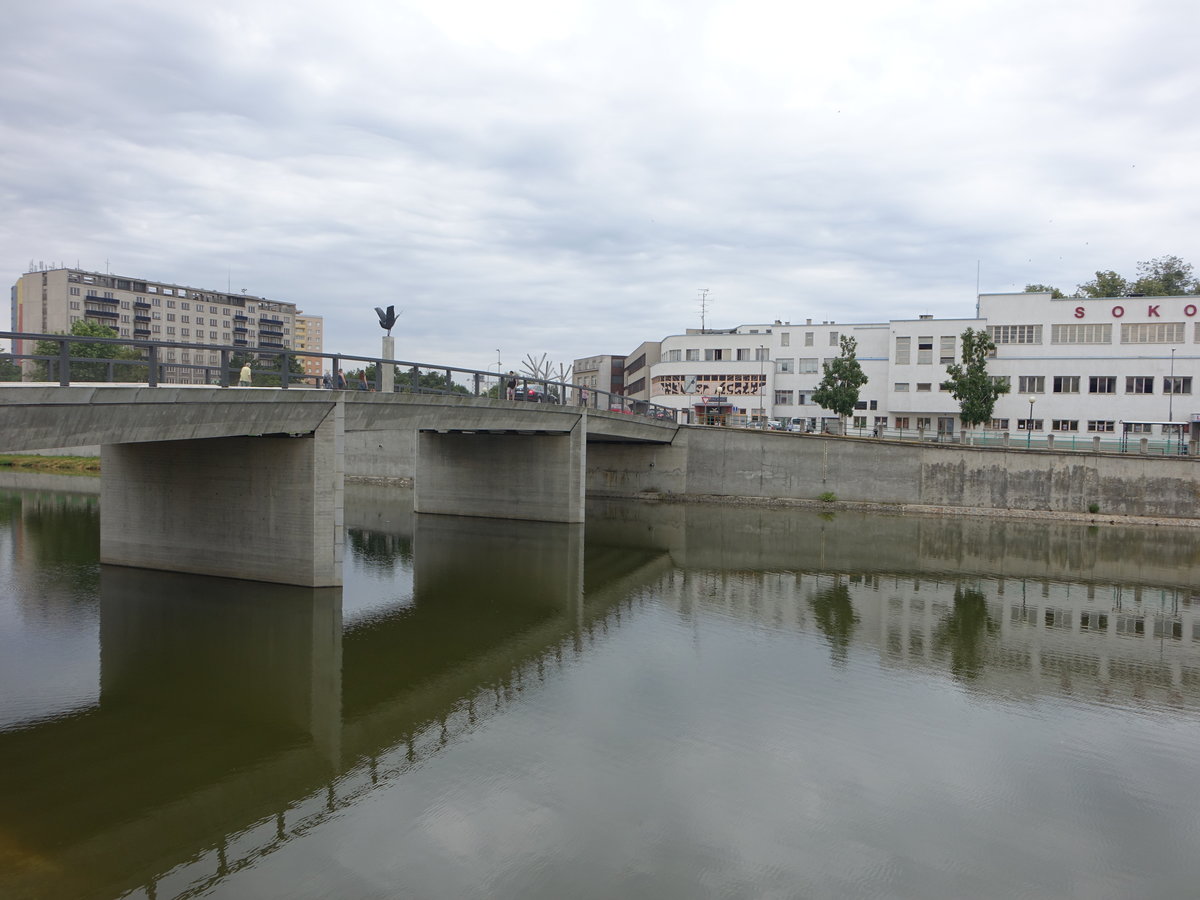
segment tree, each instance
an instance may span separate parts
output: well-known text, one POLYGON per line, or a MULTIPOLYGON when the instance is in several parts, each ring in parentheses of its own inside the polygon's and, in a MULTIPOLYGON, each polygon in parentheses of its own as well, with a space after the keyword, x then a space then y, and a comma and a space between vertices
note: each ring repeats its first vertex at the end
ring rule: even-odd
POLYGON ((1130 286, 1127 280, 1114 271, 1095 271, 1095 278, 1078 286, 1075 296, 1099 298, 1108 297, 1124 297, 1130 293, 1130 286))
POLYGON ((1193 266, 1176 256, 1168 255, 1137 263, 1137 278, 1133 283, 1131 292, 1151 296, 1170 296, 1200 293, 1200 286, 1193 274, 1193 266))
POLYGON ((850 597, 849 588, 839 578, 834 585, 811 596, 808 601, 814 615, 815 622, 830 644, 832 656, 835 664, 844 664, 853 634, 860 622, 860 618, 854 609, 850 597))
POLYGON ((1040 284, 1026 284, 1023 292, 1047 292, 1051 294, 1052 299, 1061 299, 1065 297, 1064 293, 1059 289, 1052 286, 1040 284))
MULTIPOLYGON (((71 362, 69 376, 71 381, 94 382, 114 381, 119 382, 146 382, 147 368, 145 364, 110 364, 110 360, 142 361, 142 352, 126 345, 97 342, 70 342, 68 353, 73 360, 93 359, 97 362, 71 362)), ((69 334, 73 336, 97 338, 119 338, 116 330, 102 324, 81 319, 72 324, 69 334)), ((58 357, 60 350, 59 342, 46 340, 37 342, 35 351, 36 355, 58 357)), ((51 369, 53 365, 55 381, 58 377, 57 365, 42 360, 36 364, 36 380, 51 380, 51 369)))
POLYGON ((941 387, 950 393, 960 403, 960 417, 965 428, 970 428, 990 421, 997 397, 1010 391, 1008 382, 994 381, 987 373, 987 360, 996 348, 984 329, 968 328, 961 336, 962 350, 962 364, 954 363, 947 366, 948 380, 942 383, 941 387))
POLYGON ((812 395, 812 401, 824 408, 837 413, 842 420, 842 432, 845 433, 845 419, 852 414, 858 402, 861 387, 869 381, 856 357, 857 339, 843 335, 840 339, 841 355, 824 363, 822 380, 812 395))
POLYGON ((951 669, 955 676, 963 680, 973 679, 981 675, 985 667, 991 642, 989 638, 999 632, 999 625, 989 615, 985 596, 978 589, 955 587, 953 610, 945 615, 932 635, 934 647, 940 652, 949 651, 951 669))
MULTIPOLYGON (((240 369, 244 363, 249 362, 253 373, 253 382, 255 386, 272 387, 281 387, 280 357, 274 354, 266 353, 260 355, 255 352, 240 351, 230 354, 230 369, 235 372, 240 369)), ((303 365, 297 356, 288 356, 289 385, 300 382, 305 374, 303 365)))
POLYGON ((20 368, 13 360, 11 356, 5 354, 0 357, 0 382, 18 382, 22 380, 22 373, 20 368))

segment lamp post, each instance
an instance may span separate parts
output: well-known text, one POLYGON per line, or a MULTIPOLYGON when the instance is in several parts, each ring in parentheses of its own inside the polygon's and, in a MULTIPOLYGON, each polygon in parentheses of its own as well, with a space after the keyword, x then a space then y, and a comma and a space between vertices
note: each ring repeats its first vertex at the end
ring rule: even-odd
POLYGON ((1033 426, 1033 416, 1034 404, 1036 401, 1036 397, 1031 395, 1027 398, 1030 406, 1029 414, 1029 418, 1027 421, 1027 449, 1029 449, 1031 445, 1031 441, 1033 426))
POLYGON ((1168 410, 1168 422, 1173 422, 1173 398, 1175 391, 1174 378, 1173 380, 1174 363, 1176 348, 1171 348, 1170 374, 1168 384, 1169 409, 1168 410))
POLYGON ((760 425, 764 430, 767 425, 767 421, 765 397, 766 390, 765 379, 765 372, 764 345, 759 344, 758 354, 760 365, 760 388, 761 392, 760 409, 760 425))

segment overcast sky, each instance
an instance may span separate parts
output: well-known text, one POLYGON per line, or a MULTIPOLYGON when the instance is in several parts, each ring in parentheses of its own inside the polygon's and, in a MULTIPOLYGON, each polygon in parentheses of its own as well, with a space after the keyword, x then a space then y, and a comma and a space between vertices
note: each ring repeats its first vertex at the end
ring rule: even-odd
POLYGON ((1196 0, 940 0, 819 3, 589 0, 343 0, 209 0, 198 2, 42 0, 8 5, 0 45, 0 261, 10 283, 36 263, 58 263, 288 300, 325 319, 327 351, 378 353, 380 331, 371 307, 397 305, 399 357, 471 366, 515 366, 528 353, 564 362, 593 353, 618 353, 700 324, 699 289, 709 289, 708 327, 810 318, 843 322, 971 314, 976 287, 999 292, 1042 281, 1070 290, 1101 268, 1132 276, 1137 262, 1170 253, 1196 263, 1200 214, 1200 67, 1194 47, 1200 14, 1196 0))

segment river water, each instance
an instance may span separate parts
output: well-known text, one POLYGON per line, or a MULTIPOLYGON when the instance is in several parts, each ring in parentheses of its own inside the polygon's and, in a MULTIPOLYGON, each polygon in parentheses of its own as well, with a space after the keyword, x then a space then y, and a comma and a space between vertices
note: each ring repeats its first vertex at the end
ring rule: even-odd
POLYGON ((410 494, 349 486, 344 590, 306 590, 98 565, 99 501, 89 483, 65 479, 0 488, 0 897, 9 898, 853 898, 1188 898, 1200 892, 1200 531, 715 507, 591 503, 586 527, 413 516, 410 494))

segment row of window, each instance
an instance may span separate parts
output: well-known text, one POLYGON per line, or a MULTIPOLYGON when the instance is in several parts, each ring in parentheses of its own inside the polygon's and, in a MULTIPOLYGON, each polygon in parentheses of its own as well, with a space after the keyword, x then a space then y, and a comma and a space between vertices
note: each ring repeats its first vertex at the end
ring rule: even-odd
MULTIPOLYGON (((1154 394, 1156 380, 1155 376, 1125 376, 1124 393, 1129 394, 1154 394)), ((1162 376, 1162 394, 1192 394, 1192 376, 1162 376)), ((1081 376, 1053 376, 1051 380, 1052 394, 1077 394, 1081 392, 1081 376)), ((1088 393, 1103 394, 1115 394, 1118 382, 1116 376, 1089 376, 1087 381, 1088 393)), ((1018 394, 1034 394, 1045 393, 1046 376, 1018 376, 1018 394)), ((993 376, 993 380, 1011 385, 1009 376, 993 376)))
MULTIPOLYGON (((1119 339, 1121 344, 1165 344, 1186 342, 1186 322, 1151 322, 1147 323, 1124 323, 1120 325, 1119 339)), ((1112 323, 1072 323, 1051 325, 1051 344, 1112 344, 1112 323)), ((1010 344, 1040 345, 1043 341, 1043 325, 997 325, 987 327, 989 336, 995 345, 1010 344)), ((1200 343, 1200 322, 1196 322, 1193 340, 1200 343)), ((898 342, 897 351, 897 362, 899 362, 900 348, 898 342)))
MULTIPOLYGON (((1117 423, 1113 420, 1085 420, 1086 431, 1094 434, 1115 433, 1117 423)), ((1068 419, 1051 419, 1050 432, 1075 433, 1080 431, 1080 420, 1068 419)), ((1045 423, 1043 419, 1016 419, 1016 430, 1021 431, 1045 431, 1045 423)), ((1125 432, 1136 434, 1154 434, 1154 423, 1146 422, 1130 422, 1125 425, 1125 432)), ((1010 427, 1010 418, 993 418, 990 423, 990 429, 1000 431, 1008 431, 1010 427)), ((1163 435, 1176 435, 1181 433, 1183 426, 1176 424, 1162 424, 1159 429, 1163 435)))

